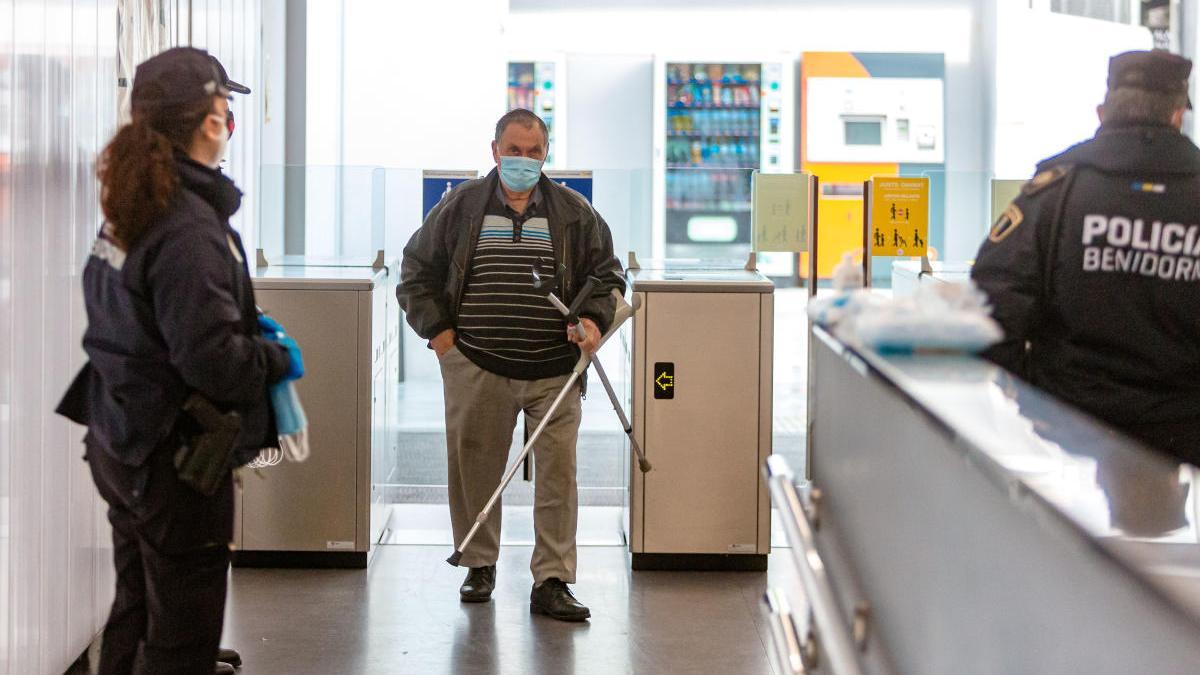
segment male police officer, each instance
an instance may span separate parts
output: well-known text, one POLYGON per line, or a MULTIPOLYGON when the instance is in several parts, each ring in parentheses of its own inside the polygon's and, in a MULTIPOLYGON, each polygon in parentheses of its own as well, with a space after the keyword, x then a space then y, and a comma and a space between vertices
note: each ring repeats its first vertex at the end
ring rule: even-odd
POLYGON ((1110 60, 1107 97, 1098 109, 1101 125, 1096 137, 1044 162, 994 226, 979 252, 972 277, 989 296, 1007 338, 987 356, 1044 389, 1156 447, 1194 463, 1200 463, 1200 150, 1180 132, 1183 117, 1190 104, 1186 90, 1192 62, 1163 51, 1121 53, 1110 60))

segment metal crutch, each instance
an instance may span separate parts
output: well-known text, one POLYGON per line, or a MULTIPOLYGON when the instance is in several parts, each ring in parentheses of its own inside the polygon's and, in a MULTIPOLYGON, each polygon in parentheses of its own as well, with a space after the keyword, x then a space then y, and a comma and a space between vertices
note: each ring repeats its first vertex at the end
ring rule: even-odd
MULTIPOLYGON (((446 562, 457 567, 461 560, 463 552, 480 528, 489 518, 494 507, 542 432, 574 385, 585 371, 591 359, 591 355, 582 353, 567 382, 555 398, 550 407, 524 446, 520 454, 507 470, 499 485, 477 517, 471 528, 446 562)), ((601 341, 601 346, 627 320, 632 316, 632 309, 622 299, 614 316, 613 325, 601 341)), ((589 279, 580 293, 574 304, 578 305, 589 296, 596 283, 595 279, 589 279)))
MULTIPOLYGON (((637 458, 639 468, 643 474, 653 469, 635 437, 632 425, 625 414, 624 408, 615 392, 599 358, 593 356, 591 362, 602 384, 630 442, 632 448, 637 458)), ((586 339, 586 332, 574 310, 568 307, 554 294, 552 283, 546 279, 539 267, 534 267, 534 289, 540 289, 551 285, 547 298, 566 318, 572 329, 580 339, 586 339)), ((613 290, 619 306, 626 303, 619 293, 613 290)), ((637 307, 631 307, 631 312, 636 311, 637 307)), ((610 329, 609 334, 614 333, 610 329)))

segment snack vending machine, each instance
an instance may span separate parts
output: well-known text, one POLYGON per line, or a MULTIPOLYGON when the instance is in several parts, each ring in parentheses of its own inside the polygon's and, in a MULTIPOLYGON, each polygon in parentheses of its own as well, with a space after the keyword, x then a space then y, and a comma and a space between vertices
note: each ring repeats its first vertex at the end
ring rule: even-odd
MULTIPOLYGON (((653 256, 657 258, 744 258, 751 250, 751 178, 753 171, 784 173, 793 171, 795 147, 793 138, 795 94, 793 88, 793 56, 781 56, 773 60, 696 60, 657 58, 655 63, 653 256)), ((772 277, 793 275, 792 255, 760 256, 761 269, 772 277)))
POLYGON ((565 147, 566 143, 565 104, 565 59, 560 57, 547 59, 511 60, 508 64, 508 95, 507 110, 522 108, 533 111, 546 123, 549 133, 549 146, 545 168, 566 168, 565 147))

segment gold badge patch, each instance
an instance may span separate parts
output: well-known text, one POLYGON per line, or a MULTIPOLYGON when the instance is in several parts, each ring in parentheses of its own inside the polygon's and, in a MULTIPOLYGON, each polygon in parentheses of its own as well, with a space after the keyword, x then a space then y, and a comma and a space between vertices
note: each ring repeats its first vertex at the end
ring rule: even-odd
POLYGON ((999 243, 1011 234, 1023 222, 1023 214, 1014 202, 1009 205, 993 226, 989 235, 989 240, 995 243, 999 243))
POLYGON ((1029 196, 1035 195, 1068 175, 1073 168, 1073 165, 1057 165, 1047 170, 1038 173, 1022 187, 1022 194, 1029 196))

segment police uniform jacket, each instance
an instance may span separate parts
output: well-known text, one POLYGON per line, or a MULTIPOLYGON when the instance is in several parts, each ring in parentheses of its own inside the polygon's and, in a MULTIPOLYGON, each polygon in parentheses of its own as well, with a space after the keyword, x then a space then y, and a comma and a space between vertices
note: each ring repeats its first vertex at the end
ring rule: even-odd
POLYGON ((1096 137, 1040 164, 1036 175, 996 223, 980 251, 971 276, 988 295, 1007 337, 987 356, 1036 385, 1125 430, 1165 425, 1184 430, 1193 444, 1200 435, 1200 149, 1172 127, 1102 127, 1096 137))
POLYGON ((59 406, 59 412, 89 428, 89 442, 95 442, 128 466, 139 466, 177 431, 183 401, 196 391, 224 410, 237 410, 242 417, 242 429, 234 450, 237 464, 245 463, 262 448, 277 445, 273 413, 268 398, 268 385, 280 380, 289 367, 286 349, 260 336, 253 292, 241 238, 227 221, 240 205, 241 194, 227 177, 180 154, 176 161, 181 184, 167 213, 151 225, 127 252, 104 232, 98 238, 84 272, 83 283, 88 322, 83 342, 89 361, 59 406))

